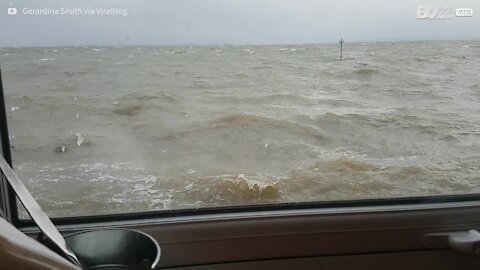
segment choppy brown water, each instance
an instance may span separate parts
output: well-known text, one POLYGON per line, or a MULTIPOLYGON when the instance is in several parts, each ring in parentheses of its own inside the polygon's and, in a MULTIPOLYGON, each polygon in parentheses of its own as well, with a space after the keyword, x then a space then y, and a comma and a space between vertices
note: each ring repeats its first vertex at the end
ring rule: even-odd
POLYGON ((62 216, 247 204, 313 201, 347 200, 447 194, 474 193, 480 191, 480 90, 479 73, 480 43, 476 41, 418 42, 349 44, 345 46, 344 61, 337 61, 338 49, 336 45, 184 47, 74 48, 6 48, 0 49, 15 169, 50 215, 62 216))

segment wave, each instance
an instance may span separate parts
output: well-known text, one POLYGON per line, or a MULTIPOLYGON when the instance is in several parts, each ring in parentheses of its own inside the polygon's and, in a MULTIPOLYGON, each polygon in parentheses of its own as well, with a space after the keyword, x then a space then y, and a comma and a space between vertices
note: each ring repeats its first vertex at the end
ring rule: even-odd
POLYGON ((346 158, 341 158, 339 159, 319 162, 310 168, 315 171, 338 172, 361 172, 376 171, 380 170, 380 167, 360 161, 350 159, 346 158))
POLYGON ((449 122, 426 118, 420 115, 404 114, 406 111, 403 110, 399 111, 395 111, 392 113, 384 113, 375 115, 353 114, 343 114, 327 113, 310 120, 310 122, 314 122, 319 127, 324 126, 333 127, 338 126, 349 127, 353 130, 357 130, 359 134, 362 130, 375 128, 376 131, 387 130, 397 130, 401 130, 419 133, 427 133, 433 135, 446 136, 451 134, 442 133, 442 127, 446 129, 451 126, 449 122))
POLYGON ((20 176, 48 213, 56 215, 99 214, 106 210, 113 213, 137 211, 186 208, 262 204, 269 203, 372 199, 411 196, 422 196, 436 194, 471 193, 480 190, 477 181, 477 174, 480 164, 478 160, 470 162, 447 165, 382 166, 364 161, 347 157, 341 157, 337 159, 321 161, 303 170, 295 170, 284 176, 276 176, 265 174, 229 174, 209 176, 190 176, 166 178, 137 167, 133 163, 123 162, 108 164, 99 163, 70 165, 61 163, 45 166, 33 163, 20 164, 16 166, 20 176), (61 193, 55 193, 50 190, 61 190, 61 193))
POLYGON ((38 60, 39 62, 48 61, 56 61, 56 59, 50 58, 43 58, 38 60))
POLYGON ((133 164, 126 162, 108 164, 102 163, 85 163, 76 164, 61 162, 44 165, 28 162, 16 166, 19 175, 24 181, 28 188, 49 215, 58 216, 77 216, 83 214, 95 215, 105 213, 104 211, 115 213, 125 213, 137 209, 160 208, 164 206, 159 204, 159 199, 167 202, 172 194, 166 190, 159 190, 155 188, 157 177, 149 172, 137 167, 133 164))
POLYGON ((227 74, 227 77, 231 77, 241 79, 246 79, 251 77, 246 73, 244 72, 234 72, 236 73, 231 73, 227 74))
POLYGON ((192 84, 187 87, 190 89, 207 89, 218 88, 222 88, 219 86, 217 86, 205 80, 195 80, 192 84))
POLYGON ((139 114, 146 110, 151 109, 157 109, 162 110, 163 106, 173 106, 179 102, 178 97, 171 95, 162 93, 160 94, 129 94, 125 96, 119 98, 114 104, 114 108, 112 109, 112 113, 122 116, 134 116, 139 114))
POLYGON ((380 71, 376 69, 370 68, 359 68, 361 69, 357 69, 352 72, 353 74, 363 76, 372 76, 380 74, 380 71))
POLYGON ((133 116, 139 114, 144 108, 144 107, 138 104, 134 104, 136 105, 123 105, 125 106, 119 105, 118 108, 112 110, 113 113, 118 115, 127 116, 133 116))
POLYGON ((252 68, 255 70, 270 70, 274 69, 274 66, 269 64, 263 64, 255 66, 252 68))
MULTIPOLYGON (((203 205, 210 206, 232 205, 245 204, 253 204, 275 202, 279 200, 281 196, 281 192, 276 179, 264 180, 260 180, 241 174, 236 176, 228 175, 205 177, 196 179, 191 182, 187 181, 188 185, 184 187, 183 191, 176 193, 172 196, 172 200, 179 202, 188 202, 197 204, 199 206, 203 205)), ((177 202, 173 206, 179 206, 177 202)))
POLYGON ((359 103, 352 100, 340 99, 333 99, 327 98, 323 98, 319 100, 318 101, 318 102, 324 104, 335 107, 335 108, 346 107, 354 108, 363 107, 363 105, 359 103))
POLYGON ((449 166, 432 165, 428 166, 417 165, 399 166, 384 166, 346 157, 329 160, 319 162, 304 170, 295 170, 284 176, 260 175, 225 175, 195 178, 173 179, 169 180, 171 185, 177 185, 183 183, 182 191, 176 192, 172 197, 172 207, 179 208, 186 202, 200 206, 221 206, 285 202, 371 199, 453 193, 470 193, 480 188, 476 182, 475 170, 479 169, 480 163, 476 161, 472 163, 449 166), (459 175, 463 175, 465 179, 458 179, 459 175))
POLYGON ((71 77, 76 76, 89 74, 89 72, 85 71, 64 71, 63 74, 69 77, 71 77))
POLYGON ((331 140, 318 129, 308 126, 293 122, 249 114, 242 113, 234 114, 236 113, 223 116, 215 120, 195 125, 195 127, 182 131, 175 132, 163 137, 163 139, 169 140, 173 139, 177 140, 182 138, 193 137, 199 138, 203 136, 218 136, 220 140, 228 140, 238 136, 242 136, 244 140, 251 140, 258 141, 258 138, 267 138, 272 141, 277 137, 302 139, 309 139, 319 144, 328 144, 331 140), (266 135, 261 135, 263 133, 266 135), (228 136, 228 134, 233 134, 228 136))
POLYGON ((295 105, 306 106, 316 105, 317 101, 313 99, 305 97, 301 95, 295 94, 290 94, 284 93, 286 94, 274 94, 261 96, 239 97, 219 97, 215 98, 214 102, 230 103, 237 104, 260 104, 264 105, 267 104, 271 104, 282 103, 295 105))
POLYGON ((306 170, 298 170, 279 180, 280 190, 284 200, 316 201, 343 200, 421 196, 441 194, 471 193, 480 189, 476 181, 475 170, 479 169, 480 164, 477 160, 472 163, 445 166, 437 165, 430 165, 384 166, 344 157, 332 160, 319 162, 306 170))

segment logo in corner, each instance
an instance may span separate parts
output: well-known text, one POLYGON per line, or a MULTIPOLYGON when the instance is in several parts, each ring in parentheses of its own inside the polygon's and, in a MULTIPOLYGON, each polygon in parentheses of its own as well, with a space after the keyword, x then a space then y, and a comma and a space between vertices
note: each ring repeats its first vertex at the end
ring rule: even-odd
POLYGON ((7 10, 7 14, 10 15, 17 15, 17 8, 8 8, 7 10))
POLYGON ((454 17, 455 11, 452 7, 448 6, 425 5, 424 5, 421 5, 417 7, 417 19, 451 19, 454 17))

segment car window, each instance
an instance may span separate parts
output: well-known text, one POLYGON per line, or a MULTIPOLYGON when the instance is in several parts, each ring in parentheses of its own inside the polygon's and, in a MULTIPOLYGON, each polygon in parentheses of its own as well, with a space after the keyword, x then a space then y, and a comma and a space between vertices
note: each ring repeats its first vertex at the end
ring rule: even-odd
POLYGON ((480 84, 478 80, 480 49, 479 17, 472 14, 480 5, 477 1, 436 1, 434 6, 417 0, 391 2, 368 0, 363 1, 267 0, 94 1, 19 0, 0 4, 0 55, 14 168, 42 206, 52 216, 60 217, 246 205, 342 201, 476 193, 480 190, 478 171, 480 164, 480 84))

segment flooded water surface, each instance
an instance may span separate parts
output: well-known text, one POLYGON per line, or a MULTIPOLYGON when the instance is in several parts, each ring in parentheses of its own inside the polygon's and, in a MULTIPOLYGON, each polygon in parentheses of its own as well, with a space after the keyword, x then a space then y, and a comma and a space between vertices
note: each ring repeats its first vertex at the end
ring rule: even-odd
POLYGON ((476 41, 432 42, 388 42, 344 44, 344 61, 338 61, 338 44, 257 46, 179 47, 89 47, 0 49, 0 62, 2 66, 14 165, 15 169, 42 206, 53 216, 67 216, 287 202, 347 200, 472 193, 480 192, 480 64, 480 43, 476 41))

